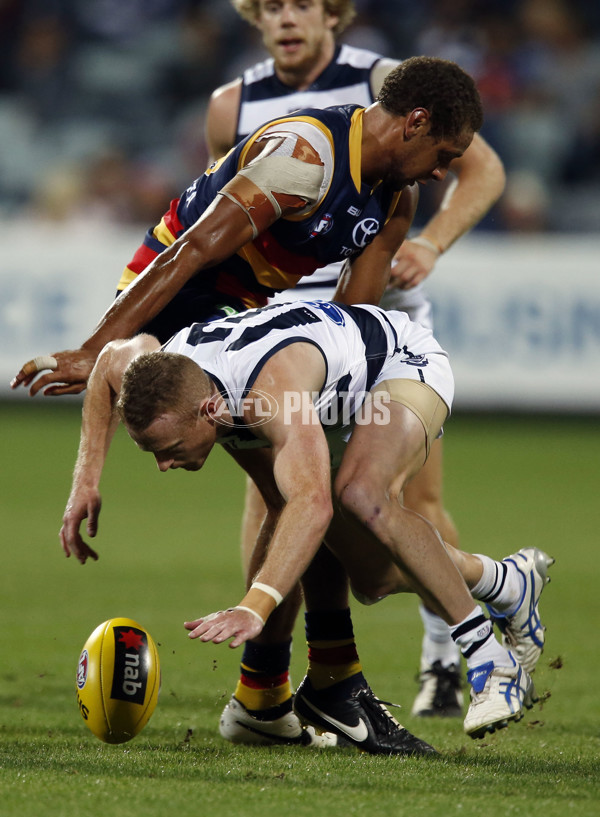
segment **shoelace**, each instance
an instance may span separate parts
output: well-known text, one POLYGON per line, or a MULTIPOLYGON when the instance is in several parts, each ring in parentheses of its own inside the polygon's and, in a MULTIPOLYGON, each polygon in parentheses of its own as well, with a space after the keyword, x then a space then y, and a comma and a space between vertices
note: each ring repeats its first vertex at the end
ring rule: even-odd
POLYGON ((403 728, 393 716, 385 707, 388 706, 399 708, 402 706, 391 702, 383 701, 376 697, 371 689, 362 689, 356 696, 369 714, 375 716, 377 725, 382 727, 381 731, 388 735, 392 735, 399 729, 403 728), (387 716, 382 719, 382 715, 387 716))

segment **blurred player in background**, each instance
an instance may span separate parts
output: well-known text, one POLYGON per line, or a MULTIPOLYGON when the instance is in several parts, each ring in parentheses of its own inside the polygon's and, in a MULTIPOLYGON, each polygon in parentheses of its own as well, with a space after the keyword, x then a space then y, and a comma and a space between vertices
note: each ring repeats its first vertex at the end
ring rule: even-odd
MULTIPOLYGON (((242 76, 212 93, 207 118, 207 140, 212 159, 218 159, 266 119, 287 114, 297 108, 353 103, 368 106, 377 96, 384 78, 398 62, 360 48, 336 44, 336 38, 352 20, 356 12, 352 0, 231 0, 240 15, 259 29, 270 58, 246 69, 242 76)), ((381 302, 384 307, 406 311, 412 319, 432 328, 431 305, 421 283, 431 273, 439 256, 484 216, 501 195, 506 180, 500 158, 480 135, 476 135, 463 157, 453 160, 451 168, 456 180, 442 204, 419 235, 403 242, 394 258, 388 291, 381 302)), ((462 716, 462 700, 459 652, 446 624, 420 604, 420 610, 425 629, 420 666, 420 691, 413 705, 414 716, 462 716)), ((426 465, 405 489, 405 504, 431 521, 448 543, 458 546, 458 533, 443 503, 442 476, 442 442, 436 440, 426 465)), ((339 263, 320 269, 271 301, 279 303, 297 298, 331 298, 341 269, 339 263)), ((265 510, 256 487, 248 480, 242 536, 243 561, 247 565, 265 510)))

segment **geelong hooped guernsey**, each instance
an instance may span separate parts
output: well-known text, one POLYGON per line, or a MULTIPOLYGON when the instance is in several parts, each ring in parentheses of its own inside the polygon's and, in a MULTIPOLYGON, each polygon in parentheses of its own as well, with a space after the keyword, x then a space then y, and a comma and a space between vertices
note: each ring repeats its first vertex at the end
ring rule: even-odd
POLYGON ((306 90, 298 91, 284 84, 275 73, 274 60, 270 58, 247 69, 242 75, 241 96, 237 123, 236 142, 244 138, 268 120, 289 114, 303 108, 326 108, 334 105, 355 104, 366 107, 374 101, 371 86, 371 73, 375 64, 381 60, 381 56, 373 52, 346 45, 338 45, 332 60, 319 76, 306 90))
POLYGON ((363 108, 353 105, 331 107, 325 110, 307 109, 265 124, 235 147, 221 160, 213 165, 176 200, 157 228, 149 232, 121 280, 121 290, 161 252, 197 221, 222 188, 242 167, 251 145, 273 124, 284 130, 288 122, 299 122, 315 129, 332 147, 333 165, 328 190, 308 214, 279 219, 268 229, 216 268, 201 272, 185 286, 236 297, 247 307, 264 305, 268 296, 294 286, 300 278, 333 261, 341 261, 360 253, 382 228, 396 206, 400 193, 382 181, 372 186, 361 183, 361 148, 363 108))
POLYGON ((297 342, 311 343, 320 350, 326 365, 326 379, 314 404, 324 427, 334 426, 337 418, 344 418, 350 422, 365 400, 367 392, 382 379, 403 377, 429 382, 428 367, 435 368, 434 358, 443 358, 444 376, 431 378, 431 384, 449 406, 452 402, 453 386, 445 354, 428 329, 411 322, 404 312, 389 312, 371 305, 350 306, 324 301, 298 301, 293 303, 276 305, 205 323, 198 323, 181 330, 163 347, 165 351, 183 354, 195 361, 213 380, 224 398, 234 418, 240 418, 232 435, 220 438, 219 442, 243 447, 243 440, 257 439, 241 420, 244 410, 244 402, 266 362, 284 347, 297 342))

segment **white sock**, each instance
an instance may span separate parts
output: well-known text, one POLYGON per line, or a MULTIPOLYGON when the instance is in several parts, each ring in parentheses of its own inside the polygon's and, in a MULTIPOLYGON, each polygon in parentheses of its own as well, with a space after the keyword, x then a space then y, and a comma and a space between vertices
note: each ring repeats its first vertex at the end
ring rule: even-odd
POLYGON ((482 554, 474 554, 482 561, 483 572, 479 581, 471 591, 472 597, 489 605, 493 611, 504 616, 509 616, 515 613, 522 601, 524 590, 524 582, 523 578, 513 561, 505 560, 500 562, 482 554))
POLYGON ((439 660, 443 667, 460 664, 460 652, 451 635, 450 628, 441 618, 426 608, 423 603, 419 603, 419 610, 425 631, 422 642, 421 663, 421 670, 432 665, 439 660))
POLYGON ((453 640, 458 644, 469 670, 491 661, 497 666, 510 666, 514 665, 506 649, 498 642, 493 633, 491 621, 483 615, 480 607, 476 606, 472 612, 462 621, 450 628, 453 640))

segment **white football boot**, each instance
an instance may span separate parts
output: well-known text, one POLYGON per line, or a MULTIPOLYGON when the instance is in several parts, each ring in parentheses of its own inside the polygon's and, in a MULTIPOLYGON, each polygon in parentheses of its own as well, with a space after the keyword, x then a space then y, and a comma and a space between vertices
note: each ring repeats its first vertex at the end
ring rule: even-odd
POLYGON ((430 664, 422 656, 418 681, 419 679, 420 688, 412 707, 411 714, 415 717, 463 717, 463 698, 460 665, 454 664, 444 667, 439 659, 430 664))
POLYGON ((292 710, 275 719, 262 719, 248 711, 233 695, 221 714, 219 729, 221 736, 232 743, 261 745, 294 744, 319 748, 326 748, 336 746, 338 742, 336 735, 328 732, 318 735, 312 727, 304 728, 292 710))
POLYGON ((547 574, 549 568, 556 561, 543 551, 534 547, 522 549, 517 553, 503 559, 504 563, 511 562, 523 577, 524 590, 520 605, 515 613, 510 616, 501 615, 488 605, 488 609, 494 622, 502 632, 502 642, 504 647, 513 653, 518 663, 530 674, 534 671, 543 650, 545 638, 545 628, 541 622, 539 612, 539 600, 544 587, 550 580, 547 574))
POLYGON ((496 666, 490 661, 467 672, 467 679, 471 686, 471 700, 464 722, 464 730, 471 738, 481 738, 487 733, 492 733, 499 729, 507 726, 509 721, 518 721, 523 717, 523 707, 530 709, 538 699, 530 675, 518 663, 509 651, 512 666, 496 666))

